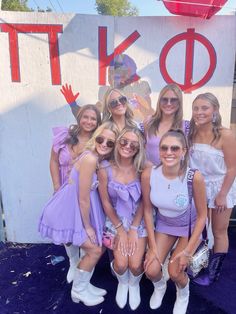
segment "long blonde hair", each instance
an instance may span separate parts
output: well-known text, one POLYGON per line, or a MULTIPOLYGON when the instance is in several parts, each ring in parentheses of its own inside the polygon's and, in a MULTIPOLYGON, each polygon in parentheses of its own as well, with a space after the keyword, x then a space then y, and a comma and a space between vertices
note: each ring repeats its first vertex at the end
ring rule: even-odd
POLYGON ((133 164, 137 173, 139 173, 143 170, 146 158, 145 155, 145 139, 143 135, 140 130, 136 127, 132 128, 128 127, 125 127, 120 133, 117 139, 114 151, 114 160, 118 167, 119 167, 119 162, 120 158, 118 150, 119 141, 126 133, 130 132, 135 134, 138 138, 139 145, 139 149, 133 157, 133 164))
MULTIPOLYGON (((109 100, 110 102, 110 97, 112 92, 116 92, 120 94, 121 96, 125 96, 126 97, 119 89, 114 88, 110 88, 106 93, 103 100, 103 108, 102 113, 103 117, 102 122, 113 121, 112 115, 110 111, 109 100)), ((133 127, 137 126, 133 118, 134 115, 132 110, 129 105, 128 100, 127 102, 127 106, 125 114, 125 122, 126 126, 133 127)))
POLYGON ((171 128, 176 129, 182 129, 183 113, 183 97, 182 92, 178 85, 174 84, 168 84, 161 90, 158 99, 155 112, 147 123, 146 128, 146 133, 149 135, 155 135, 159 128, 160 123, 162 119, 162 111, 160 107, 160 101, 164 94, 170 90, 174 92, 174 93, 178 99, 179 105, 174 117, 171 128))
MULTIPOLYGON (((214 112, 212 122, 212 127, 213 139, 211 143, 211 144, 219 140, 221 135, 220 131, 222 128, 222 119, 219 111, 220 107, 219 102, 215 95, 211 93, 207 92, 207 93, 200 94, 194 99, 193 103, 199 99, 204 100, 211 104, 214 110, 214 112)), ((197 127, 195 123, 193 118, 191 118, 190 123, 190 129, 188 138, 190 147, 192 144, 193 146, 193 143, 197 133, 197 127)))

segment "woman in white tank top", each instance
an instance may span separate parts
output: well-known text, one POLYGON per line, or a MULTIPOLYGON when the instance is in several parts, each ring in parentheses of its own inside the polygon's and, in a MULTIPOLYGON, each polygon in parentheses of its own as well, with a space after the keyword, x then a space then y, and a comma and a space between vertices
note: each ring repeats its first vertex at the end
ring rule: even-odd
POLYGON ((188 166, 188 151, 187 142, 183 132, 184 131, 172 129, 162 136, 159 147, 160 157, 162 164, 158 167, 155 166, 144 170, 141 180, 144 206, 144 215, 148 238, 149 248, 146 255, 144 265, 145 272, 148 278, 153 282, 154 290, 150 300, 150 308, 155 309, 160 307, 167 287, 166 280, 162 272, 162 264, 165 260, 169 252, 173 251, 168 267, 169 276, 175 283, 177 291, 177 295, 173 313, 176 314, 182 314, 186 313, 189 297, 189 279, 185 270, 191 258, 198 246, 200 237, 206 222, 207 212, 205 189, 204 180, 200 172, 196 171, 193 179, 193 195, 194 201, 191 208, 191 225, 192 233, 190 237, 188 232, 189 228, 190 211, 187 180, 188 166), (155 229, 153 219, 153 207, 157 208, 157 216, 155 229))

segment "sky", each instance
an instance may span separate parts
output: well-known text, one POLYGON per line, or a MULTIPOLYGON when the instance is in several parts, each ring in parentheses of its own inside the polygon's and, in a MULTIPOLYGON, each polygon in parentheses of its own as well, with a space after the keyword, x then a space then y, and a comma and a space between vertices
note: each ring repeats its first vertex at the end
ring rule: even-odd
MULTIPOLYGON (((69 13, 92 14, 97 14, 95 7, 95 0, 28 0, 28 6, 35 10, 39 7, 42 9, 46 9, 47 7, 51 8, 53 12, 62 13, 69 13)), ((170 15, 170 14, 161 1, 153 0, 129 0, 131 4, 135 5, 138 8, 140 16, 147 16, 170 15)), ((236 0, 228 0, 225 5, 220 11, 219 14, 228 14, 232 12, 236 13, 236 0)))

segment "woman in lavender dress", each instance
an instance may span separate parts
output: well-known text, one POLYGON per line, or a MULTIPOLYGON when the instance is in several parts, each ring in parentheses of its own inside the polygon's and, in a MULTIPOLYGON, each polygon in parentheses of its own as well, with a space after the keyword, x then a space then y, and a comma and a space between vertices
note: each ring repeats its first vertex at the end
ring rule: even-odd
POLYGON ((108 162, 103 162, 99 171, 99 190, 103 206, 106 216, 105 230, 110 232, 115 235, 115 244, 113 248, 114 259, 111 264, 111 266, 118 280, 116 299, 117 304, 120 308, 124 308, 127 302, 128 291, 129 293, 129 305, 133 311, 140 305, 140 294, 139 283, 141 279, 143 271, 143 260, 146 244, 146 232, 143 219, 143 210, 141 200, 141 195, 140 174, 144 166, 145 155, 144 152, 144 138, 138 128, 124 128, 119 135, 115 148, 115 157, 114 161, 108 162))
POLYGON ((84 255, 79 262, 76 270, 74 276, 71 293, 72 301, 77 302, 82 301, 85 305, 90 306, 102 303, 104 299, 102 296, 107 292, 94 287, 89 283, 95 266, 103 252, 102 247, 102 233, 104 222, 104 215, 97 189, 98 184, 96 172, 99 161, 104 158, 109 158, 114 148, 117 132, 112 123, 105 123, 96 130, 93 136, 85 146, 85 150, 76 160, 70 174, 68 181, 64 183, 48 202, 43 210, 39 225, 39 230, 42 236, 50 238, 55 244, 66 244, 70 243, 83 249, 84 255))
POLYGON ((146 149, 147 159, 155 165, 160 164, 159 150, 158 149, 160 140, 162 135, 172 128, 177 129, 175 128, 182 129, 186 136, 189 130, 189 121, 183 120, 183 98, 181 89, 175 84, 169 84, 164 87, 160 92, 156 107, 156 111, 152 116, 148 117, 144 123, 144 125, 147 143, 146 144, 146 149))
POLYGON ((185 271, 191 257, 199 245, 199 240, 206 222, 207 211, 205 199, 205 189, 204 180, 200 172, 196 171, 193 180, 193 203, 190 208, 189 204, 188 186, 187 181, 188 169, 187 165, 188 159, 188 150, 186 138, 181 130, 170 130, 162 136, 159 146, 159 152, 162 165, 145 169, 141 179, 145 222, 148 234, 148 242, 149 248, 145 258, 144 266, 146 275, 153 282, 154 290, 150 300, 150 308, 155 309, 160 307, 167 287, 166 280, 162 272, 162 264, 165 260, 168 253, 172 250, 171 260, 168 266, 168 271, 171 279, 175 282, 177 293, 174 307, 173 314, 182 314, 186 313, 189 297, 189 281, 187 273, 185 271), (153 213, 153 207, 157 208, 156 226, 154 230, 153 213), (190 210, 191 208, 191 225, 192 233, 189 239, 189 226, 190 210))
MULTIPOLYGON (((76 118, 78 124, 68 127, 57 127, 53 128, 53 144, 51 152, 50 165, 50 170, 54 191, 55 193, 68 179, 73 162, 82 151, 85 145, 91 137, 96 128, 101 124, 101 120, 100 113, 94 105, 84 105, 81 109, 76 118)), ((65 249, 69 259, 70 266, 67 275, 67 282, 71 283, 73 279, 75 270, 79 259, 80 252, 78 247, 73 245, 65 245, 65 249)))

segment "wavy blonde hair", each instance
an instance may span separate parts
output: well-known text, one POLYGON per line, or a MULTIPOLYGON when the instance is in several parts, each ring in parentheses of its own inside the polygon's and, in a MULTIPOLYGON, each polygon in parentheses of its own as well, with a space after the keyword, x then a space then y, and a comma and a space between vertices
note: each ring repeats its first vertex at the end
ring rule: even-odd
MULTIPOLYGON (((199 99, 207 101, 213 107, 214 111, 214 117, 212 120, 212 127, 213 139, 211 143, 212 145, 215 141, 217 142, 220 138, 221 134, 220 131, 222 128, 222 118, 219 111, 220 107, 219 101, 218 100, 214 94, 208 92, 206 93, 200 94, 194 99, 193 103, 199 99)), ((190 147, 191 145, 192 147, 195 138, 197 134, 197 127, 193 119, 194 118, 191 118, 190 123, 190 129, 188 137, 190 147)))
POLYGON ((138 139, 139 145, 139 149, 133 157, 133 162, 136 172, 138 173, 142 172, 146 160, 145 153, 145 139, 142 132, 136 127, 132 128, 128 127, 125 127, 120 133, 117 139, 114 151, 114 160, 118 167, 119 167, 120 164, 119 163, 120 157, 118 149, 119 141, 126 133, 130 132, 136 135, 138 139))
MULTIPOLYGON (((121 96, 125 96, 126 98, 126 95, 116 88, 110 88, 105 94, 103 101, 103 108, 102 113, 103 117, 102 122, 113 121, 112 115, 110 109, 109 103, 110 101, 110 97, 112 92, 116 92, 120 94, 121 96)), ((125 118, 126 126, 131 127, 135 127, 136 125, 136 124, 133 118, 133 112, 127 101, 127 106, 125 114, 125 118)))
POLYGON ((155 135, 159 128, 160 123, 162 119, 162 111, 160 107, 160 101, 164 94, 169 91, 172 90, 178 99, 179 103, 179 105, 174 117, 171 128, 176 129, 182 129, 183 115, 183 97, 182 92, 180 88, 177 84, 168 84, 160 91, 158 99, 156 106, 156 110, 149 120, 146 125, 146 133, 149 135, 155 135))

